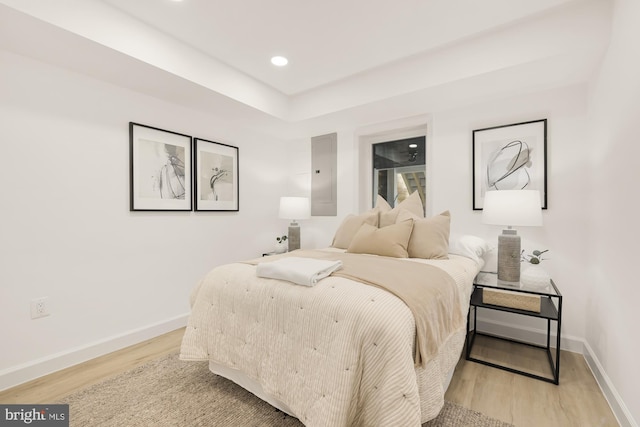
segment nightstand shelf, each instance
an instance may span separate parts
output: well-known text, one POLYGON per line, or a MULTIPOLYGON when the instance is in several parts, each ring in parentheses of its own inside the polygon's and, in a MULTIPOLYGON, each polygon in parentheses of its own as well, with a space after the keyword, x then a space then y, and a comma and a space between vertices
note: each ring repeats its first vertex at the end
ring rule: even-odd
POLYGON ((528 289, 524 286, 500 285, 495 274, 481 273, 474 281, 474 289, 471 297, 467 325, 467 338, 466 359, 472 361, 555 384, 559 384, 562 301, 562 296, 552 279, 547 290, 528 289), (485 336, 545 350, 547 355, 552 374, 551 378, 478 358, 472 355, 473 346, 477 335, 485 336), (512 339, 483 332, 477 330, 477 313, 479 309, 500 311, 517 315, 545 319, 547 324, 546 345, 541 345, 512 339), (505 290, 515 293, 521 293, 525 295, 536 295, 540 297, 540 312, 531 311, 499 305, 488 304, 483 302, 483 295, 484 289, 492 289, 505 290), (551 321, 556 323, 556 348, 551 347, 551 321))
MULTIPOLYGON (((482 302, 483 291, 483 287, 478 287, 473 293, 471 299, 471 305, 478 307, 483 307, 495 310, 507 312, 534 317, 544 318, 558 321, 558 311, 556 307, 553 303, 550 297, 541 296, 541 309, 540 313, 508 307, 499 306, 490 304, 486 304, 482 302)), ((509 288, 508 290, 513 290, 509 288)))

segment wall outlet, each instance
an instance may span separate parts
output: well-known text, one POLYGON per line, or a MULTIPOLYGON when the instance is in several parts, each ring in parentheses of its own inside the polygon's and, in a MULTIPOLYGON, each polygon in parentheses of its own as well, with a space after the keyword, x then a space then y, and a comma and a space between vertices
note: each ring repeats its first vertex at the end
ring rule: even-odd
POLYGON ((45 317, 50 315, 48 304, 48 297, 43 297, 41 298, 35 299, 31 301, 31 318, 34 319, 45 317))

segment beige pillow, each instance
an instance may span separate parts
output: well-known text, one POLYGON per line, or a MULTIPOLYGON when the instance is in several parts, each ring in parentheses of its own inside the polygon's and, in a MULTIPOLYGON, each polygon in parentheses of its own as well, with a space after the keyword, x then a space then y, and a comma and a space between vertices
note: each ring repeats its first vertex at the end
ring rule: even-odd
POLYGON ((395 224, 398 218, 400 211, 397 207, 391 210, 386 212, 379 212, 379 216, 378 223, 379 227, 382 228, 395 224))
POLYGON ((386 212, 392 210, 391 206, 389 204, 383 197, 378 194, 376 200, 376 202, 375 209, 380 212, 386 212))
POLYGON ((412 258, 437 259, 448 259, 449 240, 450 228, 450 214, 448 210, 436 216, 415 221, 408 247, 408 255, 412 258))
POLYGON ((378 215, 377 213, 369 213, 358 215, 350 214, 345 218, 335 233, 333 241, 331 246, 336 248, 347 249, 353 238, 360 228, 365 223, 377 227, 378 215))
POLYGON ((405 209, 413 213, 423 219, 425 215, 424 213, 424 209, 422 201, 418 192, 414 191, 411 195, 401 202, 396 208, 405 209))
POLYGON ((381 228, 401 221, 398 216, 401 211, 405 210, 412 213, 414 215, 419 218, 424 218, 424 210, 422 202, 418 192, 416 191, 391 210, 387 211, 381 211, 379 215, 379 227, 381 228))
POLYGON ((424 217, 420 217, 413 213, 407 210, 403 209, 402 209, 398 211, 398 214, 396 218, 396 222, 400 222, 412 219, 416 221, 424 219, 424 217))
POLYGON ((382 196, 378 195, 376 197, 376 202, 374 207, 365 212, 366 213, 370 214, 374 213, 377 215, 381 212, 387 212, 391 210, 392 209, 390 205, 388 203, 382 196))
POLYGON ((407 249, 414 221, 409 220, 382 228, 378 228, 370 224, 363 224, 353 238, 347 250, 350 253, 359 253, 370 254, 400 258, 408 258, 408 253, 407 249))

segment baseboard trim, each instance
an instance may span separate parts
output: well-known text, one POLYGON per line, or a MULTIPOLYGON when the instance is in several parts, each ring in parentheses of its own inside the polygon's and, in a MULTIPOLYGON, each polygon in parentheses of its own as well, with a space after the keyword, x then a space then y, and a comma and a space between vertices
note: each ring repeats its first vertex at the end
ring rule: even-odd
POLYGON ((10 368, 0 371, 0 391, 5 390, 52 373, 112 352, 116 351, 186 326, 189 313, 133 330, 82 346, 74 348, 10 368))
POLYGON ((640 427, 634 419, 628 408, 612 383, 592 349, 586 341, 584 355, 586 361, 603 393, 619 423, 621 427, 640 427))
MULTIPOLYGON (((621 427, 640 427, 633 417, 623 400, 611 382, 603 367, 595 355, 592 349, 585 340, 569 336, 563 336, 561 339, 561 349, 583 355, 611 409, 618 421, 621 427)), ((546 343, 546 331, 519 326, 515 327, 509 324, 478 318, 478 327, 481 331, 517 340, 522 340, 527 342, 546 343)), ((552 333, 552 339, 555 340, 555 334, 552 333)))
MULTIPOLYGON (((484 332, 516 340, 535 343, 542 345, 546 345, 546 330, 544 331, 539 329, 522 326, 515 327, 511 324, 500 322, 493 320, 489 320, 478 317, 478 330, 484 332)), ((561 349, 576 353, 583 354, 584 350, 584 340, 563 334, 561 338, 561 349)), ((551 330, 552 343, 555 343, 555 330, 551 330)))

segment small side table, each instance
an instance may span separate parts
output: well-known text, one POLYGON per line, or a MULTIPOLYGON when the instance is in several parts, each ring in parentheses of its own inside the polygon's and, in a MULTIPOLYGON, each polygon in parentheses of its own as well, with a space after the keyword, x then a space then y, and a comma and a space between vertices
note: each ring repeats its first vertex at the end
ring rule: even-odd
POLYGON ((497 279, 497 275, 492 273, 480 273, 474 280, 474 288, 471 298, 467 324, 467 337, 466 360, 472 361, 544 381, 559 384, 561 330, 562 304, 562 296, 552 279, 547 290, 538 290, 528 289, 522 285, 518 286, 500 284, 497 279), (477 334, 539 348, 546 350, 553 377, 549 378, 476 358, 471 355, 475 339, 477 334), (525 316, 547 319, 547 331, 546 346, 525 342, 481 332, 477 330, 477 313, 479 309, 494 310, 525 316), (488 304, 483 302, 483 289, 493 289, 506 290, 523 294, 540 296, 540 312, 531 311, 497 305, 488 304), (553 357, 551 343, 551 321, 556 322, 556 333, 555 362, 553 357), (472 310, 473 312, 473 330, 471 328, 472 310))

